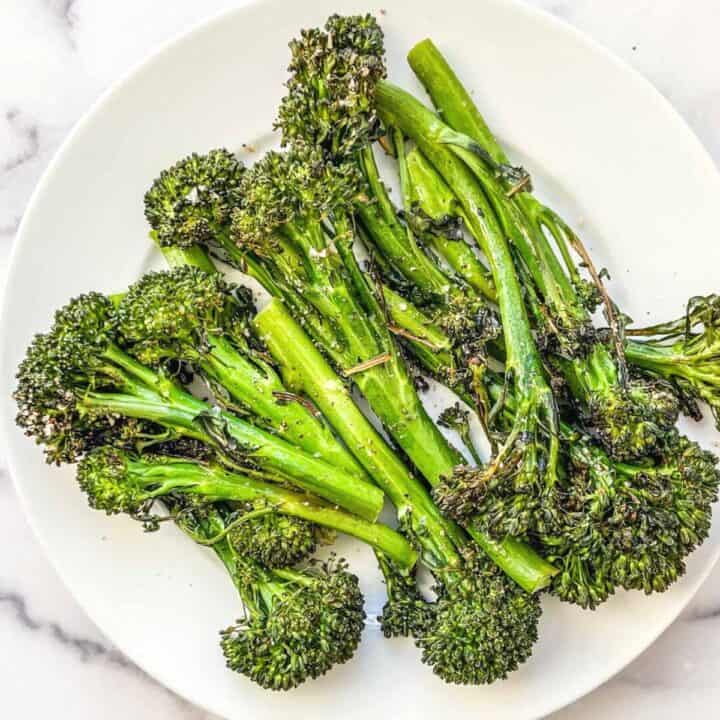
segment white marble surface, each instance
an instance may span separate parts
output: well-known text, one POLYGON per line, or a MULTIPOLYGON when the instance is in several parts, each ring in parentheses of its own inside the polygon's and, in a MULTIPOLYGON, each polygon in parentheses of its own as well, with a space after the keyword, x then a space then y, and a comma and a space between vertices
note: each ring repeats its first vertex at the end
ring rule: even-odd
MULTIPOLYGON (((23 210, 39 178, 63 138, 101 92, 160 43, 215 12, 243 3, 237 0, 0 0, 0 278, 4 277, 7 259, 23 210)), ((191 720, 210 718, 154 682, 115 650, 77 606, 43 556, 22 515, 10 478, 3 469, 0 449, 0 706, 4 716, 24 718, 124 719, 129 715, 140 720, 170 717, 191 720)), ((720 46, 717 41, 720 7, 716 0, 532 0, 540 6, 582 29, 637 68, 675 105, 714 156, 720 162, 720 46)), ((680 716, 714 718, 720 697, 720 572, 718 568, 680 619, 640 658, 606 685, 579 702, 553 716, 554 720, 599 720, 630 717, 674 720, 680 716)))

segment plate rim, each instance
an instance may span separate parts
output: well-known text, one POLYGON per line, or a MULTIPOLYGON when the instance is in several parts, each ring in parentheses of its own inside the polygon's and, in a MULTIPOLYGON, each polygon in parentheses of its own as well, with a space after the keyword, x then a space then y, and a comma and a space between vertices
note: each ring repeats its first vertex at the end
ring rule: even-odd
MULTIPOLYGON (((248 0, 240 6, 220 10, 176 33, 160 43, 121 73, 90 105, 72 127, 52 157, 37 183, 24 209, 9 255, 0 311, 0 337, 5 338, 11 315, 10 311, 11 279, 26 244, 26 229, 42 200, 47 186, 84 131, 118 91, 146 68, 170 52, 178 45, 194 36, 204 33, 229 18, 263 8, 282 7, 282 0, 248 0)), ((546 27, 552 27, 570 36, 585 49, 612 64, 658 102, 667 119, 673 122, 695 146, 696 161, 705 163, 706 170, 720 179, 720 171, 708 150, 682 115, 651 81, 629 63, 590 35, 545 9, 521 0, 482 0, 487 5, 510 6, 514 12, 525 14, 546 27)), ((46 539, 37 524, 17 469, 12 435, 15 431, 14 413, 1 410, 0 439, 6 450, 6 466, 26 520, 56 576, 98 631, 133 663, 151 678, 178 696, 202 710, 224 717, 222 711, 199 699, 191 688, 180 688, 160 670, 148 669, 144 660, 138 660, 126 649, 123 640, 96 622, 94 613, 74 592, 59 569, 46 539)), ((661 627, 623 655, 620 661, 560 702, 543 709, 541 713, 528 716, 526 720, 538 720, 571 705, 608 682, 654 644, 669 628, 693 599, 720 559, 720 544, 718 544, 682 600, 678 602, 661 627)), ((4 354, 0 354, 0 373, 6 371, 4 354)), ((6 395, 3 407, 7 409, 13 406, 6 395)), ((377 8, 368 8, 368 12, 377 13, 377 8)))

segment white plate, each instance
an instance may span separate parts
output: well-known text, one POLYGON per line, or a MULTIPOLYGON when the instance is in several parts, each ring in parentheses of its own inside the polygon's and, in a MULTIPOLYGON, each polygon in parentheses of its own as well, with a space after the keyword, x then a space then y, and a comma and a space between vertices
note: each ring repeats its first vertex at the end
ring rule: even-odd
MULTIPOLYGON (((13 426, 14 406, 7 391, 2 400, 9 463, 30 520, 62 578, 90 616, 122 651, 163 683, 190 700, 228 718, 279 718, 290 714, 351 720, 383 715, 397 719, 437 717, 527 720, 542 716, 578 698, 609 678, 648 646, 686 604, 718 557, 718 530, 691 559, 686 577, 666 594, 650 598, 622 593, 592 615, 547 599, 539 641, 533 659, 507 681, 480 688, 446 687, 421 665, 410 642, 382 640, 376 625, 368 625, 361 650, 352 662, 289 694, 270 694, 225 670, 216 632, 238 615, 238 601, 211 554, 180 540, 170 528, 146 537, 132 521, 91 512, 74 486, 72 470, 45 467, 40 451, 13 426)), ((585 38, 546 15, 519 4, 497 0, 382 0, 392 79, 416 88, 403 56, 413 43, 430 34, 469 84, 491 124, 539 180, 540 191, 579 225, 596 257, 612 271, 615 296, 641 319, 679 314, 688 295, 717 289, 713 276, 720 265, 716 209, 720 180, 708 156, 680 118, 648 83, 585 38)), ((241 144, 266 145, 288 60, 287 41, 303 27, 319 24, 332 12, 365 11, 368 5, 350 0, 319 0, 291 3, 274 0, 219 17, 167 46, 107 93, 76 129, 47 171, 26 213, 15 248, 7 290, 2 343, 2 387, 14 387, 13 373, 33 332, 47 328, 52 310, 77 293, 91 289, 114 291, 135 279, 152 258, 142 211, 142 194, 159 170, 186 153, 223 145, 241 151, 241 144)), ((367 569, 373 563, 364 551, 349 543, 343 547, 355 569, 363 574, 370 615, 382 604, 382 587, 367 569)), ((713 437, 707 425, 692 432, 708 444, 713 437)))

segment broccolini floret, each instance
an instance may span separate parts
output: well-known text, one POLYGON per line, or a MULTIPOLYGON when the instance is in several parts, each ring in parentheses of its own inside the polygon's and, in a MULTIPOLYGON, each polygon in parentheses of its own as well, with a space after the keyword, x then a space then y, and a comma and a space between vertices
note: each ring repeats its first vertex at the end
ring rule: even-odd
POLYGON ((310 565, 306 570, 269 569, 237 552, 223 535, 228 531, 226 517, 214 509, 184 511, 179 505, 178 525, 193 539, 204 544, 221 537, 213 546, 237 590, 244 607, 239 619, 221 632, 221 646, 228 668, 245 676, 265 689, 280 691, 293 689, 307 681, 324 675, 335 666, 351 659, 359 645, 365 622, 364 602, 357 577, 349 572, 345 561, 332 559, 326 563, 310 565))
POLYGON ((255 308, 248 288, 228 283, 218 272, 210 274, 192 266, 180 266, 169 271, 148 273, 130 287, 117 308, 118 331, 128 352, 144 363, 155 365, 171 360, 189 363, 209 385, 217 402, 293 444, 358 478, 368 481, 367 475, 348 450, 336 440, 324 421, 309 409, 303 398, 287 392, 259 339, 254 334, 251 323, 255 308))
POLYGON ((35 337, 18 372, 18 384, 15 394, 19 409, 17 423, 45 447, 49 461, 73 462, 101 441, 108 442, 108 427, 142 424, 154 427, 157 440, 185 437, 198 439, 215 448, 233 464, 240 464, 261 470, 270 476, 291 479, 295 485, 370 519, 376 519, 383 502, 382 492, 368 482, 347 474, 230 413, 195 398, 167 375, 140 363, 120 347, 114 305, 107 297, 98 293, 89 293, 78 297, 56 313, 53 326, 48 333, 35 337))

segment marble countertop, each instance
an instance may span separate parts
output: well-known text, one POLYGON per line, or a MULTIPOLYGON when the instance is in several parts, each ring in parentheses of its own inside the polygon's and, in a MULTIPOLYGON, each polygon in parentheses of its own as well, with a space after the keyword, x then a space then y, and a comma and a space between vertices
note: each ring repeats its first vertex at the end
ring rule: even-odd
MULTIPOLYGON (((40 176, 66 134, 105 88, 163 41, 214 13, 243 3, 238 0, 3 0, 0 32, 0 287, 22 212, 40 176)), ((183 720, 210 720, 210 716, 185 702, 155 682, 114 649, 78 607, 48 563, 22 515, 10 477, 4 469, 0 447, 0 681, 3 715, 25 718, 72 717, 76 720, 174 717, 183 720)), ((715 158, 720 163, 720 47, 717 42, 720 6, 713 0, 531 0, 592 36, 643 73, 677 108, 715 158)), ((614 679, 579 702, 552 716, 553 720, 600 720, 623 717, 675 720, 678 716, 711 717, 720 700, 720 566, 681 616, 652 647, 614 679)))

